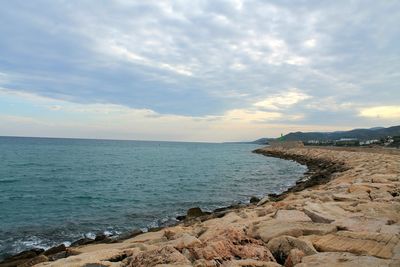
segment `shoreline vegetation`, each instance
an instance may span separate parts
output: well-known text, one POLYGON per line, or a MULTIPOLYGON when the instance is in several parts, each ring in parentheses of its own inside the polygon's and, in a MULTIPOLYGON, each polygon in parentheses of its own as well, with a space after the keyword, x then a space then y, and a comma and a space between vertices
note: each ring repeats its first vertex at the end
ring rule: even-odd
POLYGON ((202 211, 198 208, 189 209, 187 215, 179 218, 180 222, 172 226, 151 229, 147 232, 136 231, 116 239, 98 235, 95 240, 82 239, 75 242, 69 247, 62 245, 46 250, 34 250, 26 251, 11 257, 0 263, 0 267, 21 266, 175 266, 349 266, 355 265, 376 266, 398 266, 400 262, 400 152, 388 152, 383 149, 345 149, 313 147, 278 147, 256 148, 255 153, 295 161, 308 166, 308 171, 294 186, 279 194, 272 194, 261 200, 253 199, 249 205, 236 205, 215 210, 211 213, 202 211))

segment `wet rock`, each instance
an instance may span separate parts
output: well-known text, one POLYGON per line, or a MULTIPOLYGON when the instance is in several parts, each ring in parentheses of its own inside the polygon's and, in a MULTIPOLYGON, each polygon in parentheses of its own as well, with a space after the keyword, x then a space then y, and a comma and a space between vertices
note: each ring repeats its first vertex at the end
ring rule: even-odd
MULTIPOLYGON (((202 208, 196 207, 188 209, 186 216, 183 218, 186 220, 194 219, 200 217, 212 214, 209 212, 205 212, 200 209, 202 208)), ((177 219, 181 219, 180 215, 179 218, 177 219)))
POLYGON ((292 249, 297 249, 301 251, 306 255, 311 255, 317 253, 313 246, 302 240, 289 236, 280 236, 270 240, 267 245, 277 262, 281 264, 284 264, 289 254, 292 249))
POLYGON ((60 251, 62 252, 55 253, 48 256, 49 261, 55 261, 60 259, 65 258, 69 256, 69 253, 66 251, 60 251))
POLYGON ((69 246, 74 247, 80 246, 82 245, 86 245, 94 242, 94 239, 89 238, 85 237, 83 238, 78 240, 70 244, 72 245, 69 246))
POLYGON ((44 249, 35 249, 37 248, 21 252, 13 256, 6 258, 2 263, 10 262, 18 260, 28 259, 33 258, 40 254, 44 252, 44 249))
POLYGON ((143 232, 143 231, 139 229, 136 229, 132 231, 121 235, 116 239, 119 240, 124 240, 135 237, 138 235, 142 234, 143 232))
POLYGON ((22 264, 18 265, 18 267, 29 267, 33 266, 42 262, 47 262, 48 260, 48 258, 44 255, 43 254, 38 256, 37 256, 34 258, 27 261, 22 264))
POLYGON ((255 204, 253 203, 258 203, 260 200, 260 198, 253 196, 250 198, 250 203, 255 204))
POLYGON ((0 266, 3 267, 13 267, 18 266, 24 264, 40 255, 40 254, 44 252, 44 250, 35 248, 30 250, 24 251, 12 256, 5 259, 4 261, 0 262, 0 266))
POLYGON ((63 244, 61 244, 61 245, 53 247, 45 251, 43 254, 47 256, 61 252, 65 251, 66 249, 65 245, 63 244))

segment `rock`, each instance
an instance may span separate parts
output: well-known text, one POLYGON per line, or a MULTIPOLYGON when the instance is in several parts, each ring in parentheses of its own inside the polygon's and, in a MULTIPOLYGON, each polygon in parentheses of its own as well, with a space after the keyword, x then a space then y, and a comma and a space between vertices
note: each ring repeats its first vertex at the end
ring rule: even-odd
POLYGON ((313 222, 322 223, 330 223, 338 219, 347 218, 351 216, 360 215, 357 213, 352 213, 345 210, 339 205, 343 204, 336 202, 332 202, 316 203, 306 202, 304 209, 304 213, 310 217, 313 222))
POLYGON ((18 265, 18 267, 29 267, 33 266, 42 262, 47 262, 48 260, 48 258, 44 255, 43 254, 38 256, 37 256, 34 258, 27 261, 22 264, 18 265))
MULTIPOLYGON (((303 257, 301 263, 296 265, 296 267, 318 267, 322 266, 327 267, 339 267, 337 266, 346 267, 353 267, 357 266, 368 267, 374 267, 378 266, 383 267, 389 267, 391 262, 387 260, 369 256, 357 256, 353 254, 349 253, 337 252, 326 252, 320 253, 314 255, 308 256, 303 257)), ((396 266, 395 264, 391 266, 396 266)))
POLYGON ((54 254, 49 255, 48 258, 51 261, 55 261, 59 259, 65 258, 69 256, 69 253, 66 251, 62 251, 54 254))
POLYGON ((172 245, 177 249, 181 251, 184 248, 190 248, 201 245, 202 243, 199 239, 186 233, 185 232, 182 236, 176 239, 172 242, 172 245))
POLYGON ((275 260, 268 248, 260 241, 252 238, 246 235, 244 229, 240 228, 229 228, 218 231, 214 231, 212 235, 208 235, 202 236, 202 244, 191 249, 193 255, 195 259, 218 260, 225 261, 239 259, 252 259, 262 261, 275 261, 275 260))
POLYGON ((281 264, 284 264, 289 254, 292 249, 297 249, 301 251, 306 255, 311 255, 317 253, 313 246, 302 240, 289 236, 280 236, 270 240, 267 245, 267 246, 273 255, 276 261, 281 264))
POLYGON ((124 240, 135 237, 138 235, 142 234, 143 232, 143 231, 139 229, 136 229, 132 231, 121 235, 119 236, 118 236, 117 240, 124 240))
POLYGON ((234 260, 226 262, 225 262, 220 266, 225 267, 277 267, 281 266, 281 265, 275 262, 260 261, 251 259, 244 259, 240 260, 234 260))
POLYGON ((103 233, 99 233, 98 235, 97 233, 94 241, 99 242, 106 241, 104 240, 108 239, 108 236, 103 233))
POLYGON ((260 198, 253 196, 250 198, 250 203, 255 204, 253 203, 258 203, 260 200, 260 198))
POLYGON ((198 207, 193 207, 195 208, 190 208, 187 212, 186 219, 191 219, 196 218, 201 216, 211 214, 208 212, 204 212, 198 207))
POLYGON ((82 245, 86 245, 94 242, 94 239, 89 238, 85 237, 83 238, 78 240, 70 244, 72 245, 69 246, 74 247, 80 246, 82 245))
POLYGON ((345 230, 359 232, 365 231, 370 232, 379 232, 382 227, 388 223, 388 220, 386 219, 367 218, 367 217, 358 216, 356 217, 344 218, 336 220, 336 221, 332 223, 337 226, 339 230, 345 230))
POLYGON ((54 247, 51 248, 45 251, 43 254, 47 256, 61 252, 66 250, 66 248, 64 244, 61 244, 61 245, 54 247))
POLYGON ((33 249, 25 251, 24 251, 17 254, 13 256, 7 258, 1 263, 5 263, 20 260, 33 258, 40 254, 44 252, 44 249, 33 249))
POLYGON ((350 252, 359 255, 368 255, 386 259, 390 259, 393 255, 393 250, 399 241, 399 239, 396 235, 379 233, 358 232, 338 231, 340 232, 317 237, 313 237, 312 242, 314 246, 318 251, 327 252, 350 252))
POLYGON ((304 235, 313 235, 311 234, 320 235, 324 235, 330 233, 336 232, 336 226, 328 224, 315 223, 309 222, 289 222, 281 221, 275 219, 263 222, 262 222, 254 227, 253 236, 257 238, 261 238, 265 242, 267 242, 273 238, 283 235, 287 235, 291 236, 296 237, 304 235))
POLYGON ((175 218, 179 221, 181 221, 185 220, 186 216, 187 215, 179 215, 175 218))
POLYGON ((269 202, 270 200, 268 196, 264 197, 257 203, 257 206, 261 206, 264 205, 264 204, 269 202))
POLYGON ((177 250, 171 246, 166 246, 148 251, 142 252, 127 259, 127 266, 132 267, 140 267, 155 266, 159 264, 190 264, 190 261, 177 250))
POLYGON ((386 179, 382 177, 373 177, 371 180, 372 183, 380 183, 385 184, 390 182, 386 179))
POLYGON ((302 259, 305 255, 306 254, 302 251, 298 249, 292 249, 289 253, 284 264, 285 267, 292 267, 301 262, 302 259))
POLYGON ((311 219, 303 212, 296 210, 278 210, 274 217, 275 219, 287 222, 311 222, 311 219))
POLYGON ((380 233, 393 234, 399 234, 400 236, 400 224, 395 224, 391 225, 383 225, 380 230, 380 233))

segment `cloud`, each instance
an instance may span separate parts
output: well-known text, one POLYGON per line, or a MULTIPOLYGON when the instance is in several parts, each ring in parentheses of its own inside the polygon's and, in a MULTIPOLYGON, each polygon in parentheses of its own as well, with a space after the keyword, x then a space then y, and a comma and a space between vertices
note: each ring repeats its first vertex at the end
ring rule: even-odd
POLYGON ((275 94, 261 101, 254 103, 254 106, 265 109, 276 110, 281 110, 289 107, 307 99, 311 99, 311 96, 304 93, 299 90, 300 89, 294 88, 290 88, 292 89, 285 90, 284 89, 282 93, 276 94, 275 94))
POLYGON ((153 61, 149 59, 129 51, 124 47, 119 46, 114 44, 112 44, 106 48, 112 54, 116 56, 121 57, 121 59, 130 61, 137 64, 153 67, 175 72, 176 73, 181 75, 192 76, 193 74, 188 67, 181 65, 182 66, 177 65, 173 65, 166 63, 153 61))
POLYGON ((391 119, 396 119, 400 122, 400 106, 374 106, 376 107, 372 107, 362 108, 359 113, 359 116, 370 118, 391 119))
MULTIPOLYGON (((210 121, 229 124, 229 128, 219 125, 217 129, 230 129, 253 136, 273 133, 267 128, 260 128, 260 124, 292 125, 315 125, 315 131, 329 122, 333 128, 354 126, 354 121, 365 127, 395 122, 392 111, 371 109, 377 107, 395 107, 399 105, 400 49, 399 43, 400 28, 392 26, 400 23, 399 3, 395 1, 361 1, 320 3, 303 1, 294 5, 286 1, 189 1, 140 1, 112 0, 99 4, 95 0, 58 2, 48 0, 26 1, 15 0, 2 3, 0 10, 0 34, 7 37, 0 42, 0 86, 19 94, 18 101, 9 96, 1 100, 0 114, 19 116, 24 112, 21 103, 32 100, 30 108, 45 106, 55 117, 46 119, 48 123, 62 120, 80 112, 86 116, 85 123, 91 125, 109 116, 135 117, 143 123, 133 130, 145 132, 149 118, 160 118, 164 121, 176 120, 176 127, 199 129, 200 121, 206 129, 211 129, 210 121), (52 99, 46 105, 39 97, 52 99), (239 130, 239 124, 249 130, 239 130)), ((195 134, 188 133, 180 138, 194 138, 195 134)))

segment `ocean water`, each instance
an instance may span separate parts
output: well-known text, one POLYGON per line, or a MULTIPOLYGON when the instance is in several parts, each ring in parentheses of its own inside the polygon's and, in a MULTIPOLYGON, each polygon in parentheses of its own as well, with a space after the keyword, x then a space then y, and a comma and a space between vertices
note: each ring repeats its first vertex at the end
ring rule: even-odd
POLYGON ((229 144, 129 141, 0 137, 0 258, 34 247, 47 248, 64 242, 67 244, 85 236, 92 236, 97 233, 119 234, 139 228, 143 230, 172 222, 176 216, 184 214, 188 208, 199 206, 206 211, 240 202, 248 202, 251 196, 260 196, 281 191, 293 184, 304 172, 306 168, 294 162, 262 156, 250 152, 260 146, 249 144, 229 144))

